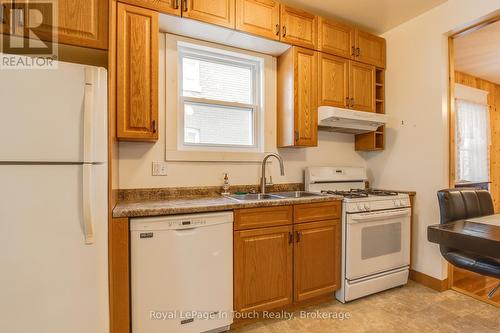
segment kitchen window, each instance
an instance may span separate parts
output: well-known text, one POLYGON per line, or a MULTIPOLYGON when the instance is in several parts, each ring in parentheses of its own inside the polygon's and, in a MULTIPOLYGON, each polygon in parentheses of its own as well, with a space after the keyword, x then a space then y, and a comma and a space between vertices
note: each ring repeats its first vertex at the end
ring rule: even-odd
POLYGON ((263 131, 261 109, 261 79, 262 61, 249 55, 210 48, 183 42, 178 42, 179 104, 178 150, 253 152, 261 152, 263 143, 262 135, 263 131))

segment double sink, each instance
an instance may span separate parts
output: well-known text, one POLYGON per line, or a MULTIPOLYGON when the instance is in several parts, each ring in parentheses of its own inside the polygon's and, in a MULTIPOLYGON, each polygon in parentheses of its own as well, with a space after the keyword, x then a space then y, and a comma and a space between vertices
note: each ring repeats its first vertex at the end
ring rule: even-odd
POLYGON ((280 192, 261 194, 262 193, 256 194, 234 194, 226 195, 226 197, 234 200, 241 201, 256 201, 261 200, 284 199, 296 198, 313 197, 318 197, 322 196, 321 194, 304 191, 293 191, 291 192, 280 192))

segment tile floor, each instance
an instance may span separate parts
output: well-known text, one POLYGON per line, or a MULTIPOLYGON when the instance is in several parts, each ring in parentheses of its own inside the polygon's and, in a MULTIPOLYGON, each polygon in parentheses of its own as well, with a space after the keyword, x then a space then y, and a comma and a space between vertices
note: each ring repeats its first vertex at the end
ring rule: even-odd
POLYGON ((451 290, 441 293, 435 291, 414 282, 410 281, 408 285, 387 291, 345 304, 334 301, 304 309, 313 313, 318 310, 322 313, 330 314, 334 319, 315 319, 300 317, 300 311, 295 312, 292 320, 267 320, 246 326, 234 331, 236 333, 280 333, 284 332, 297 333, 311 332, 318 333, 397 333, 401 332, 410 333, 438 333, 500 333, 500 308, 479 301, 451 290), (335 319, 335 314, 350 314, 348 319, 335 319))

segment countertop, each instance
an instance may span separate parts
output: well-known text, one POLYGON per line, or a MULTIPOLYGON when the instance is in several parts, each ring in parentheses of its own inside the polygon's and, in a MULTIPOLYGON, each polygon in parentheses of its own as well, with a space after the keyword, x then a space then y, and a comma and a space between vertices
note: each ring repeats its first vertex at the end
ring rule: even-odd
POLYGON ((183 214, 232 210, 242 208, 264 207, 290 205, 297 204, 320 202, 336 200, 342 200, 342 196, 328 195, 323 195, 315 197, 277 199, 246 201, 239 201, 219 195, 217 196, 195 196, 157 200, 122 201, 117 204, 113 211, 113 217, 117 218, 124 217, 146 217, 166 215, 183 214))

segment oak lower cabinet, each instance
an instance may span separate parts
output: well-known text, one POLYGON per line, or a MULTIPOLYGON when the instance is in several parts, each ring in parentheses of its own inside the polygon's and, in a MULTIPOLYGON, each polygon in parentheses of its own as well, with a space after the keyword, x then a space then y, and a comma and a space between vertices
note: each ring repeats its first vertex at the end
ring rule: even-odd
POLYGON ((24 36, 25 30, 22 25, 28 26, 31 34, 35 34, 37 38, 47 41, 53 41, 53 36, 55 33, 58 43, 86 47, 101 49, 108 49, 108 1, 98 0, 47 0, 41 3, 39 2, 28 2, 26 8, 23 1, 16 5, 24 9, 23 14, 23 22, 13 23, 14 29, 9 29, 5 22, 11 23, 11 11, 7 4, 3 4, 4 9, 3 13, 5 16, 2 21, 2 33, 9 33, 24 36), (40 21, 40 15, 32 15, 32 13, 40 12, 42 18, 47 18, 53 15, 51 6, 44 6, 47 1, 57 5, 57 21, 54 17, 51 22, 56 22, 56 25, 44 23, 48 21, 40 21))
POLYGON ((281 36, 280 40, 290 44, 312 49, 317 49, 317 26, 318 16, 286 5, 281 5, 280 15, 281 29, 281 36))
POLYGON ((228 28, 235 29, 235 0, 182 0, 182 16, 185 17, 228 28))
POLYGON ((339 218, 341 210, 340 200, 288 206, 241 209, 235 211, 234 252, 234 306, 236 311, 242 312, 271 310, 285 307, 291 304, 325 295, 331 294, 339 288, 340 274, 340 261, 341 229, 339 218), (259 223, 253 221, 258 221, 259 212, 263 212, 259 223), (268 227, 254 227, 263 225, 268 227))
POLYGON ((318 53, 315 51, 294 46, 287 51, 278 58, 278 111, 277 116, 278 122, 277 131, 278 147, 312 147, 317 146, 317 98, 318 80, 317 75, 318 53))
POLYGON ((119 0, 122 2, 150 9, 156 10, 156 11, 172 15, 181 16, 181 0, 119 0))
POLYGON ((280 4, 273 0, 236 0, 236 29, 242 31, 246 32, 271 39, 280 40, 280 4))
POLYGON ((239 231, 235 231, 234 236, 234 305, 236 310, 242 312, 268 310, 285 306, 292 303, 292 255, 293 251, 292 236, 292 225, 239 231))
POLYGON ((294 225, 295 238, 294 249, 294 298, 295 302, 299 302, 327 294, 332 293, 340 287, 340 222, 339 220, 326 220, 328 221, 312 222, 294 225))
POLYGON ((118 2, 117 11, 117 136, 118 140, 141 141, 154 141, 158 139, 158 35, 159 31, 158 24, 158 12, 118 2))

